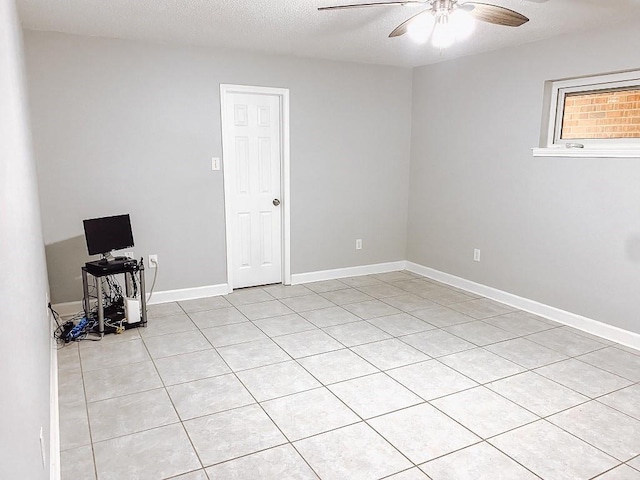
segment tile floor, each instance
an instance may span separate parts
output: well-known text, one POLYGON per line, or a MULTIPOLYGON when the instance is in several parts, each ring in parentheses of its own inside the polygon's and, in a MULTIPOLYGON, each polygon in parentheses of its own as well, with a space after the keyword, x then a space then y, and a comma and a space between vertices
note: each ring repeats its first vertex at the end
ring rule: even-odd
POLYGON ((398 480, 567 479, 640 480, 640 353, 608 341, 407 272, 396 272, 286 287, 280 285, 240 290, 226 296, 150 306, 148 328, 105 337, 103 341, 67 345, 59 351, 62 479, 66 480, 115 480, 300 479, 347 480, 388 478, 398 480))

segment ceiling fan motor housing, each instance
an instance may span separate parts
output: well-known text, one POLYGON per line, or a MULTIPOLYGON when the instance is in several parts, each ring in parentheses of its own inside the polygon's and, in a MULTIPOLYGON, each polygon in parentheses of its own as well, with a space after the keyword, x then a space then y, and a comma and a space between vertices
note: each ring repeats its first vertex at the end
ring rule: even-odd
POLYGON ((457 0, 433 0, 432 2, 431 9, 433 13, 436 17, 445 16, 449 15, 456 8, 457 4, 457 0))

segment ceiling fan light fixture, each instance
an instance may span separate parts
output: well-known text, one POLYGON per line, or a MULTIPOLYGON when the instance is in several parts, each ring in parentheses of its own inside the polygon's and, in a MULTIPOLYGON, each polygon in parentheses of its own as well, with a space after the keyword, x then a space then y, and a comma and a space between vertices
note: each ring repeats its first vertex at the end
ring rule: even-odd
POLYGON ((442 49, 449 47, 454 43, 455 37, 455 33, 449 22, 449 15, 439 15, 433 30, 431 38, 431 42, 434 47, 442 49))
POLYGON ((468 39, 474 31, 476 26, 476 21, 470 14, 463 10, 455 9, 449 17, 449 27, 453 30, 456 41, 462 41, 468 39))
POLYGON ((408 26, 407 32, 408 36, 415 42, 421 44, 425 43, 429 38, 430 33, 432 26, 432 17, 426 15, 422 15, 419 17, 408 26))

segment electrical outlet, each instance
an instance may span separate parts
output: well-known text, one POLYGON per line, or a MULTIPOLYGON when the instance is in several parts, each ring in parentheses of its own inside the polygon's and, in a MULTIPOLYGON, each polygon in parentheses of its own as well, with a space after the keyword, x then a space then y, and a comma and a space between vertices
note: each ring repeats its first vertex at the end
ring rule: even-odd
POLYGON ((149 255, 149 268, 156 268, 158 265, 158 255, 156 254, 152 255, 149 255))
POLYGON ((362 239, 356 239, 356 241, 355 246, 356 250, 361 250, 363 247, 362 239))
POLYGON ((124 256, 128 258, 133 259, 134 257, 134 252, 130 251, 126 251, 128 252, 124 252, 124 256))
POLYGON ((477 262, 480 262, 481 254, 481 250, 479 249, 474 249, 473 260, 477 262))
POLYGON ((217 171, 220 170, 220 158, 218 157, 212 157, 212 169, 213 171, 217 171))

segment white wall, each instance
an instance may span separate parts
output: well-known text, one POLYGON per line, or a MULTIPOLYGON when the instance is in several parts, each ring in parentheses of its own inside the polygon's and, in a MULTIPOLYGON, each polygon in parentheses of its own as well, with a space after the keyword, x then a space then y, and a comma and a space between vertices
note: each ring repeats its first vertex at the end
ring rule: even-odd
POLYGON ((48 288, 40 221, 35 168, 30 149, 30 136, 26 111, 22 69, 21 34, 13 0, 0 0, 0 317, 3 327, 0 344, 0 479, 49 479, 49 461, 48 454, 50 413, 49 409, 51 344, 49 334, 49 322, 46 305, 48 288), (47 456, 45 468, 41 459, 39 435, 42 426, 47 456))
POLYGON ((219 83, 243 84, 290 88, 291 112, 292 274, 405 259, 411 110, 411 73, 409 69, 279 57, 37 32, 26 32, 26 51, 36 157, 38 164, 44 228, 52 293, 55 302, 78 300, 81 296, 79 270, 86 258, 81 219, 125 212, 131 212, 137 256, 158 253, 161 270, 156 289, 165 290, 226 283, 224 217, 222 173, 210 171, 211 156, 221 156, 219 83), (364 239, 364 250, 355 252, 355 238, 364 239))
POLYGON ((410 205, 408 233, 408 260, 635 332, 640 332, 640 159, 532 158, 531 148, 539 145, 544 82, 548 80, 637 68, 640 27, 637 23, 603 31, 559 37, 514 48, 455 60, 414 70, 410 205), (482 262, 472 262, 474 247, 482 250, 482 262))

